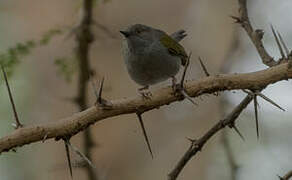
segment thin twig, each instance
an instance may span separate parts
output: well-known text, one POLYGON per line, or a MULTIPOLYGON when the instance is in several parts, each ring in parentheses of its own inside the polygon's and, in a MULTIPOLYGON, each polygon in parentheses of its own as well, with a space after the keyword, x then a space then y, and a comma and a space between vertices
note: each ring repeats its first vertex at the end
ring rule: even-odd
POLYGON ((253 43, 262 60, 262 62, 266 65, 270 67, 274 66, 278 64, 278 62, 273 59, 268 53, 264 47, 262 40, 264 32, 261 30, 254 30, 250 22, 248 15, 247 5, 247 1, 245 0, 238 0, 239 8, 239 17, 232 16, 233 20, 234 18, 237 24, 238 22, 244 29, 253 43))
POLYGON ((254 104, 254 110, 255 114, 256 128, 257 139, 259 139, 259 127, 258 112, 258 106, 257 97, 255 94, 253 98, 254 104))

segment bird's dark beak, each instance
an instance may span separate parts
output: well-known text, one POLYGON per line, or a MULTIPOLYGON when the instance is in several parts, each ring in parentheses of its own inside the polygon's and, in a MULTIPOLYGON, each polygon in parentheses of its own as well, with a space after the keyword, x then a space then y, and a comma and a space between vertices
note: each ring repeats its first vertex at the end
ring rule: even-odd
POLYGON ((123 37, 127 37, 126 38, 130 36, 130 33, 126 31, 121 31, 119 32, 125 36, 123 37))

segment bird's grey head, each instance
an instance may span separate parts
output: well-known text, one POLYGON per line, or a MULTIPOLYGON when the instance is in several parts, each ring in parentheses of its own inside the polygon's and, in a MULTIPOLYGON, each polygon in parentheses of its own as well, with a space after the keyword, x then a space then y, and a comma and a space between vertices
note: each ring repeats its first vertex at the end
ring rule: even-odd
POLYGON ((145 25, 140 24, 137 24, 130 26, 126 29, 119 32, 124 36, 127 41, 128 45, 131 46, 137 47, 148 45, 157 40, 159 40, 163 32, 159 30, 145 25))

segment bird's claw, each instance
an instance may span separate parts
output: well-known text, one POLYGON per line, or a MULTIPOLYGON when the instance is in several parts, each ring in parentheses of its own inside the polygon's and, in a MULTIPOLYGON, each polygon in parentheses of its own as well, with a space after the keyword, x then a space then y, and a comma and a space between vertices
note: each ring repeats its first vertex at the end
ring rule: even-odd
POLYGON ((150 100, 152 97, 152 93, 148 90, 139 90, 138 92, 141 97, 146 100, 150 100))

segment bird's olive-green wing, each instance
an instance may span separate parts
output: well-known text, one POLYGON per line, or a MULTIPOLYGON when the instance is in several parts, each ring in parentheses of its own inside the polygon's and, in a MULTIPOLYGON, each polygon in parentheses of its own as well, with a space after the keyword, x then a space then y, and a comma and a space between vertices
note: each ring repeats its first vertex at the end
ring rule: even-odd
POLYGON ((166 47, 171 55, 175 56, 179 56, 181 58, 182 64, 183 65, 185 65, 187 60, 187 56, 188 57, 183 47, 184 46, 182 46, 177 42, 169 36, 166 33, 160 40, 162 44, 166 47))

